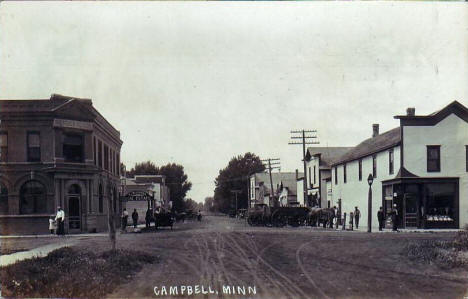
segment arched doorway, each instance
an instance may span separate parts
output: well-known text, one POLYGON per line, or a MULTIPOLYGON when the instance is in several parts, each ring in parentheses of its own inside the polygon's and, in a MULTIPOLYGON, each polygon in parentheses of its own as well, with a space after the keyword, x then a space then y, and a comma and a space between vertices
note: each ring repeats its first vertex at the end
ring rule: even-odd
POLYGON ((8 214, 8 191, 6 187, 0 182, 0 215, 3 215, 8 214))
POLYGON ((81 231, 81 189, 78 185, 74 184, 69 187, 68 192, 68 202, 69 224, 69 231, 73 232, 74 231, 81 231))

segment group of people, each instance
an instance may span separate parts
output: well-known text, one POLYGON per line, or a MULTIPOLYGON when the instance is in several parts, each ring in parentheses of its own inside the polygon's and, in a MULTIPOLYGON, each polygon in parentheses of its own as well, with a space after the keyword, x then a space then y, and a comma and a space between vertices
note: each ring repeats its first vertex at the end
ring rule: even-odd
POLYGON ((57 212, 55 216, 50 216, 49 221, 49 229, 51 234, 57 233, 55 234, 59 235, 65 235, 64 223, 65 221, 65 213, 59 205, 57 208, 57 212))
MULTIPOLYGON (((361 215, 360 209, 356 206, 354 211, 350 213, 350 219, 349 223, 351 228, 355 227, 357 230, 359 227, 359 222, 361 215)), ((397 204, 394 204, 392 211, 390 213, 392 224, 392 231, 398 231, 399 213, 398 214, 397 204)), ((382 231, 385 226, 385 222, 386 218, 384 212, 383 207, 380 207, 377 213, 377 216, 379 224, 379 231, 382 231)), ((333 221, 336 216, 338 212, 336 206, 333 206, 330 224, 330 228, 334 227, 333 226, 333 221)))
MULTIPOLYGON (((127 210, 124 207, 121 217, 121 228, 122 232, 126 232, 126 230, 128 223, 128 219, 129 215, 127 210)), ((131 216, 132 218, 133 223, 133 227, 136 229, 137 227, 139 215, 136 209, 135 208, 131 216)))

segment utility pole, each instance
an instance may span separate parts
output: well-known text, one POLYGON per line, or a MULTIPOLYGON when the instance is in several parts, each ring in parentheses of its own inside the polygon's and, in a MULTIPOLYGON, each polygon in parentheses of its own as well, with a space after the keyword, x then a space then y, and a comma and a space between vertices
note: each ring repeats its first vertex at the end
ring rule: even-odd
POLYGON ((272 173, 272 169, 280 169, 280 159, 278 158, 273 159, 269 158, 267 159, 263 159, 261 160, 265 167, 267 167, 269 172, 270 184, 271 189, 270 196, 270 206, 271 206, 273 199, 273 193, 274 191, 273 186, 272 173))
POLYGON ((235 194, 236 205, 235 206, 236 215, 237 217, 238 204, 238 200, 237 195, 241 193, 243 191, 241 190, 230 190, 232 191, 230 192, 235 194))
POLYGON ((317 139, 316 135, 312 135, 310 134, 314 134, 318 131, 314 130, 306 130, 302 129, 304 130, 298 130, 290 131, 291 134, 294 134, 289 138, 293 139, 292 141, 287 144, 293 145, 297 145, 296 144, 302 145, 303 149, 302 148, 303 156, 303 168, 304 166, 303 183, 304 205, 308 207, 307 200, 307 173, 305 155, 306 157, 306 145, 309 144, 319 144, 319 142, 310 140, 313 139, 317 139), (294 140, 296 139, 301 139, 301 141, 299 142, 294 140), (302 135, 297 135, 300 134, 302 135))

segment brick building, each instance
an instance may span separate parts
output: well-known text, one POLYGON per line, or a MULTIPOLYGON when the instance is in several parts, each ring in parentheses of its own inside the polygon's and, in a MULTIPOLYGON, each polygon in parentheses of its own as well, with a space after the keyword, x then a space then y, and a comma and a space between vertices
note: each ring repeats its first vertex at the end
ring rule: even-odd
POLYGON ((68 233, 95 231, 103 231, 107 229, 108 202, 112 211, 119 214, 122 208, 118 198, 120 167, 120 151, 122 144, 119 132, 94 108, 90 99, 81 99, 54 94, 48 99, 22 100, 0 100, 0 234, 39 234, 48 232, 48 217, 55 214, 57 206, 62 206, 66 215, 65 228, 68 233))

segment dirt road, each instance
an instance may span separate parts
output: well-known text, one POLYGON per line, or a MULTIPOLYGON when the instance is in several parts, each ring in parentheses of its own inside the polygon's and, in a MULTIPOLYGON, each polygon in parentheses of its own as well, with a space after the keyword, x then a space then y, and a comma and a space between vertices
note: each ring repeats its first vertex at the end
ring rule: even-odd
MULTIPOLYGON (((413 263, 400 253, 412 239, 449 239, 454 235, 447 233, 398 233, 370 234, 358 232, 325 231, 308 228, 282 228, 248 227, 242 221, 225 217, 205 217, 202 223, 194 222, 179 224, 173 231, 167 230, 150 233, 120 235, 117 246, 150 252, 160 257, 160 262, 146 267, 134 277, 130 277, 127 283, 119 287, 110 297, 163 297, 171 291, 202 298, 342 298, 347 297, 390 298, 461 298, 466 292, 468 284, 467 273, 460 270, 442 270, 434 266, 413 263)), ((108 247, 107 240, 103 238, 92 238, 81 242, 78 246, 100 249, 108 247)))

